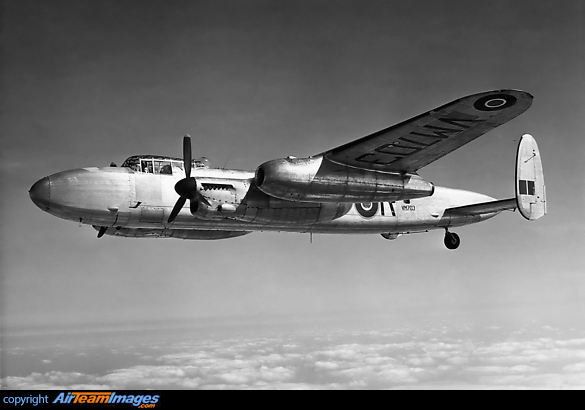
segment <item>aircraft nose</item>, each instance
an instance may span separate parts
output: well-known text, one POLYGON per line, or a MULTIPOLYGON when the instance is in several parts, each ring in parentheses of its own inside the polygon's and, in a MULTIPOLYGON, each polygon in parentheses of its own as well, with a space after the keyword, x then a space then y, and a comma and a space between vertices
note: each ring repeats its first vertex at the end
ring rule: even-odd
POLYGON ((50 201, 50 184, 49 177, 44 177, 38 181, 31 187, 29 191, 29 195, 31 199, 40 209, 45 210, 49 209, 50 201))

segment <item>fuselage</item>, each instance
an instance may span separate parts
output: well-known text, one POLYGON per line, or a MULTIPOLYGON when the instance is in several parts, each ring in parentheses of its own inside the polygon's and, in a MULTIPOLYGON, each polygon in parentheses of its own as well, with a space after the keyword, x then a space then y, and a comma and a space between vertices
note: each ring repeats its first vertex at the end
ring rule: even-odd
POLYGON ((418 232, 476 223, 495 216, 498 212, 475 215, 445 215, 445 210, 454 207, 492 201, 491 197, 473 192, 436 186, 431 196, 401 201, 364 203, 327 203, 291 201, 273 197, 261 191, 255 184, 255 172, 201 167, 192 169, 192 175, 200 184, 201 192, 212 202, 214 211, 192 213, 188 204, 183 207, 173 222, 168 224, 167 219, 177 199, 174 186, 183 176, 178 168, 156 173, 124 167, 84 168, 60 172, 41 179, 30 190, 31 198, 39 208, 57 217, 98 227, 108 227, 108 234, 123 236, 181 237, 185 239, 215 239, 192 237, 188 232, 197 230, 209 232, 216 231, 232 232, 234 234, 220 237, 231 237, 254 231, 275 231, 329 233, 396 234, 418 232))
POLYGON ((254 172, 210 168, 206 159, 193 160, 190 135, 183 136, 183 156, 179 158, 156 155, 135 155, 126 159, 121 167, 84 168, 56 173, 37 181, 29 191, 30 197, 39 208, 57 217, 93 226, 98 232, 98 238, 107 235, 130 237, 166 237, 188 239, 220 239, 240 236, 256 231, 275 231, 350 234, 380 234, 389 240, 401 234, 445 229, 444 245, 449 249, 456 249, 460 243, 459 236, 448 228, 480 222, 507 210, 519 210, 526 219, 534 220, 546 215, 546 199, 541 160, 537 145, 531 135, 524 135, 518 147, 516 170, 515 198, 498 200, 479 193, 436 186, 419 175, 419 170, 524 112, 531 104, 534 97, 523 91, 502 89, 475 94, 452 101, 437 108, 337 147, 306 158, 289 157, 270 160, 259 165, 254 172))

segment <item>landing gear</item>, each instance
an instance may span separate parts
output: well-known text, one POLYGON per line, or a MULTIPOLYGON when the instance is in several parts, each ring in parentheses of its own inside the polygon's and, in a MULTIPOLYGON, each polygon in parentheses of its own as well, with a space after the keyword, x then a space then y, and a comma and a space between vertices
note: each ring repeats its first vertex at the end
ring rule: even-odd
POLYGON ((450 232, 446 229, 445 237, 444 239, 444 243, 447 248, 451 250, 457 249, 459 246, 461 241, 458 235, 454 233, 450 232))

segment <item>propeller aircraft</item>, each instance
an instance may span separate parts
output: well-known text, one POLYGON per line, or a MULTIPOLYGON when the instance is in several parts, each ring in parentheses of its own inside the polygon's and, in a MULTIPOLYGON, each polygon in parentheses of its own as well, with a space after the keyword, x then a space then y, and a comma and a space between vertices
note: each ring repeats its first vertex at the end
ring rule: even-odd
POLYGON ((60 218, 91 225, 98 231, 98 236, 174 238, 207 240, 237 237, 258 231, 341 234, 379 234, 386 239, 395 239, 401 235, 440 229, 445 230, 444 245, 451 250, 460 246, 460 237, 449 229, 487 220, 506 210, 517 210, 525 219, 534 220, 546 215, 546 196, 541 157, 535 139, 528 134, 523 135, 518 145, 516 163, 516 192, 513 198, 497 200, 481 193, 438 186, 421 178, 419 170, 493 129, 515 118, 531 106, 533 98, 528 92, 516 90, 494 90, 464 97, 400 123, 319 154, 305 158, 288 157, 264 162, 254 172, 210 167, 205 160, 193 160, 190 136, 183 137, 183 158, 154 155, 137 155, 129 157, 121 166, 91 167, 59 172, 38 180, 29 191, 30 198, 40 209, 60 218))

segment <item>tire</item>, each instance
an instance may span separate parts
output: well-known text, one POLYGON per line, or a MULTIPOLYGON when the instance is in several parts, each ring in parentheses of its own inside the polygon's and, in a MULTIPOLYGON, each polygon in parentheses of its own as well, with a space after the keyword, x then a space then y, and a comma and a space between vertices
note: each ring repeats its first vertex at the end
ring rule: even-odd
POLYGON ((455 250, 459 247, 461 242, 459 237, 456 233, 447 232, 444 239, 444 243, 447 248, 451 250, 455 250))

